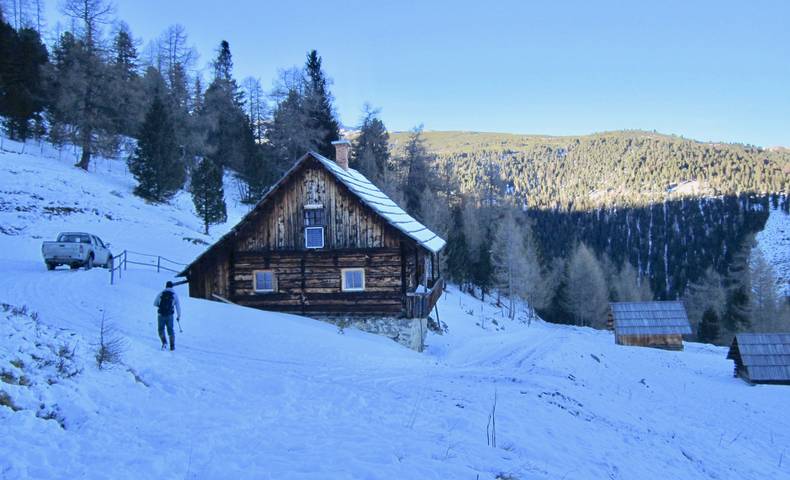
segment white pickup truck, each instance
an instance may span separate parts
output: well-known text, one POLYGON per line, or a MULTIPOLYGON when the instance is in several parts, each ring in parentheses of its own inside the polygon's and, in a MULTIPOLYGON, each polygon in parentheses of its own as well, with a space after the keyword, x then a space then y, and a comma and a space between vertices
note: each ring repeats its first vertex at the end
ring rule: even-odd
POLYGON ((96 265, 100 265, 109 268, 112 264, 113 256, 109 249, 110 243, 105 244, 98 236, 80 232, 65 232, 58 235, 57 241, 45 241, 42 245, 42 254, 48 270, 52 270, 60 265, 69 265, 73 270, 82 267, 89 269, 96 265))

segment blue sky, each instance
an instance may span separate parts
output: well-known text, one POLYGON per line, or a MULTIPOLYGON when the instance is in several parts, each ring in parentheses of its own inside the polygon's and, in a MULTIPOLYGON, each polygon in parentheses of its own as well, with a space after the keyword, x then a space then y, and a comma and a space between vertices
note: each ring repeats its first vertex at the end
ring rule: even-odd
POLYGON ((429 130, 469 130, 562 135, 631 128, 673 133, 701 140, 741 142, 765 146, 790 144, 790 1, 568 1, 432 2, 428 1, 274 2, 248 0, 216 2, 176 0, 117 0, 117 16, 129 24, 135 36, 148 41, 176 22, 184 25, 201 56, 199 65, 206 66, 222 38, 230 42, 237 78, 256 76, 268 87, 280 68, 303 64, 306 51, 316 48, 324 59, 325 70, 332 79, 337 111, 343 124, 356 125, 364 102, 380 107, 382 118, 391 130, 405 130, 421 123, 429 130))

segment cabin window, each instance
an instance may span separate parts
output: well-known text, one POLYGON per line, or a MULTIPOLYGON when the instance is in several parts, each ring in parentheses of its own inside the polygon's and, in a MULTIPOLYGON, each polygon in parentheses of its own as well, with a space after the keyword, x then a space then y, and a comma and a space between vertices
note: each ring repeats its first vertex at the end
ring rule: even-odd
POLYGON ((365 287, 365 270, 360 268, 355 268, 351 269, 341 269, 342 291, 364 291, 365 287))
POLYGON ((274 272, 271 270, 258 270, 254 272, 254 291, 258 293, 276 292, 276 278, 274 272))
POLYGON ((305 230, 305 244, 306 248, 323 248, 325 244, 324 239, 324 209, 322 205, 306 205, 304 210, 305 216, 304 220, 305 230))
POLYGON ((324 247, 324 227, 306 227, 305 230, 305 242, 306 248, 311 249, 316 249, 324 247))
POLYGON ((322 205, 306 205, 305 208, 305 227, 320 226, 324 226, 324 209, 322 205))

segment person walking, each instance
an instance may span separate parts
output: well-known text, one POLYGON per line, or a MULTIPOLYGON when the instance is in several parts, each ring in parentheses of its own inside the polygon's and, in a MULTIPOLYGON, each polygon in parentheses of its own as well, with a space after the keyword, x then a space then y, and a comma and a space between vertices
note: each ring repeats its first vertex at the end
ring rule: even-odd
POLYGON ((167 340, 165 336, 165 327, 167 330, 167 334, 169 338, 169 346, 171 351, 175 349, 174 328, 174 313, 177 314, 177 319, 180 324, 180 318, 181 312, 179 299, 173 288, 173 282, 167 281, 165 290, 158 294, 154 302, 154 306, 158 307, 158 333, 162 343, 162 350, 166 350, 167 340))

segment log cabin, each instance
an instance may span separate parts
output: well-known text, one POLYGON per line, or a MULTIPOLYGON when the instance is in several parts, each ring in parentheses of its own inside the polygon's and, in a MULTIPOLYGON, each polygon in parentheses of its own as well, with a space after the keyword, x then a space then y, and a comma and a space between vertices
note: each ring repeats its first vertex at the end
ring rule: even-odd
POLYGON ((404 211, 375 185, 348 164, 350 145, 346 140, 335 141, 336 162, 314 152, 308 152, 297 161, 240 222, 178 274, 187 278, 191 297, 225 301, 245 306, 317 317, 333 316, 426 318, 438 299, 444 284, 440 275, 438 257, 446 242, 404 211))
POLYGON ((650 302, 616 302, 610 303, 608 323, 608 328, 614 331, 616 344, 620 345, 649 347, 673 350, 683 350, 683 335, 688 335, 692 333, 690 325, 683 302, 675 301, 652 301, 650 302))

